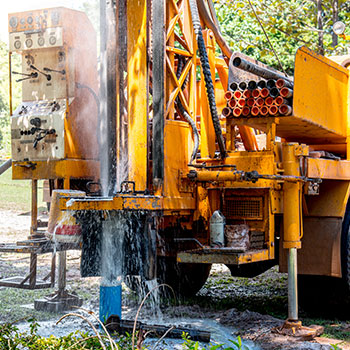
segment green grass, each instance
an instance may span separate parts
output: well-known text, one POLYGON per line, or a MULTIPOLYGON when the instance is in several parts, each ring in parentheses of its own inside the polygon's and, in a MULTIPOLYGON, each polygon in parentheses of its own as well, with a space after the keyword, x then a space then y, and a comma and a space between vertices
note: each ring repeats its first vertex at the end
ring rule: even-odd
MULTIPOLYGON (((31 205, 31 180, 12 180, 12 170, 11 168, 0 176, 0 209, 5 210, 30 211, 31 205)), ((45 205, 42 200, 43 196, 42 189, 42 181, 39 181, 38 199, 38 203, 39 207, 44 207, 45 205)))

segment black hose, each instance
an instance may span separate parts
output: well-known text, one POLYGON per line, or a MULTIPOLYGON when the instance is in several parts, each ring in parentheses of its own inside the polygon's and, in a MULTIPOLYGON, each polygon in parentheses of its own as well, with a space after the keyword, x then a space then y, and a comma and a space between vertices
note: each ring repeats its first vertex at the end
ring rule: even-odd
MULTIPOLYGON (((190 161, 190 165, 192 163, 196 157, 197 151, 198 153, 199 143, 199 133, 195 122, 187 112, 182 104, 180 99, 178 95, 175 101, 178 109, 178 110, 182 116, 190 125, 192 129, 194 140, 194 145, 190 161)), ((178 62, 176 75, 178 79, 179 79, 184 68, 185 64, 184 65, 184 60, 182 56, 178 56, 178 62)), ((186 76, 186 79, 181 87, 182 91, 185 88, 188 80, 186 76)))
POLYGON ((213 124, 216 136, 220 151, 221 158, 226 158, 226 151, 223 137, 218 115, 217 110, 215 99, 214 89, 209 62, 201 27, 197 4, 196 0, 189 0, 190 7, 192 20, 198 46, 199 53, 202 70, 204 77, 206 90, 210 109, 213 124))

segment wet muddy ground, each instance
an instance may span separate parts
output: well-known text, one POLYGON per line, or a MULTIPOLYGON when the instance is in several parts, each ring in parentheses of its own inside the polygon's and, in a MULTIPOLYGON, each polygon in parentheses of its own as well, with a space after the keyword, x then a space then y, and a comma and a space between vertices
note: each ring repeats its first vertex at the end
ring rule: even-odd
MULTIPOLYGON (((347 319, 339 321, 335 318, 315 318, 301 309, 300 314, 304 324, 314 323, 324 325, 326 337, 321 337, 311 341, 306 341, 273 333, 272 329, 281 325, 287 314, 287 275, 278 273, 276 268, 271 269, 260 276, 250 279, 232 277, 228 269, 222 265, 213 265, 208 281, 195 298, 189 300, 173 301, 164 304, 157 309, 146 303, 140 314, 140 320, 158 324, 177 324, 181 325, 194 324, 199 328, 210 329, 213 333, 214 340, 221 342, 230 338, 235 339, 239 335, 247 341, 250 349, 332 349, 331 344, 338 344, 339 348, 350 349, 350 313, 347 319), (344 340, 332 339, 336 337, 344 340)), ((55 324, 62 314, 54 314, 34 311, 33 300, 51 294, 55 289, 32 291, 0 287, 0 323, 18 321, 22 328, 27 327, 24 319, 34 316, 40 321, 42 335, 47 336, 51 334, 62 335, 71 332, 73 328, 88 331, 88 327, 83 321, 75 319, 67 319, 57 326, 55 324)), ((68 289, 84 299, 84 307, 98 314, 99 298, 99 278, 80 278, 79 267, 80 251, 70 251, 67 256, 67 271, 68 289)), ((0 242, 14 242, 27 238, 31 216, 8 210, 0 212, 0 242)), ((0 253, 0 278, 27 274, 29 265, 29 255, 0 253)), ((134 319, 140 302, 138 297, 123 284, 123 319, 134 319)), ((38 271, 44 277, 49 271, 51 254, 40 256, 38 271)), ((167 342, 162 348, 179 348, 175 343, 167 342)))

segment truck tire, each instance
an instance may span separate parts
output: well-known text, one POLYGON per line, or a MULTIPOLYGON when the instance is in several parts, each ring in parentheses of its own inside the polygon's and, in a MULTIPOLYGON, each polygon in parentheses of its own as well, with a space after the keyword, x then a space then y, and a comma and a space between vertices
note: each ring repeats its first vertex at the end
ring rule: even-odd
MULTIPOLYGON (((188 297, 195 296, 205 283, 210 273, 211 264, 201 264, 181 263, 177 263, 175 257, 158 257, 157 270, 157 279, 159 284, 164 283, 170 285, 178 298, 179 296, 188 297)), ((167 290, 166 293, 171 296, 172 292, 167 290)))

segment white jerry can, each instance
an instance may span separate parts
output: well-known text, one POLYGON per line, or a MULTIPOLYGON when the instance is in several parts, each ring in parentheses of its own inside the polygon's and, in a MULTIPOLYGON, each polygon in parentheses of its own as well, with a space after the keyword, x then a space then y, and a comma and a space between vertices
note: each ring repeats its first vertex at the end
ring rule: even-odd
POLYGON ((213 214, 210 219, 210 245, 213 246, 219 246, 221 247, 225 245, 224 238, 225 218, 222 213, 218 210, 216 210, 213 214))

